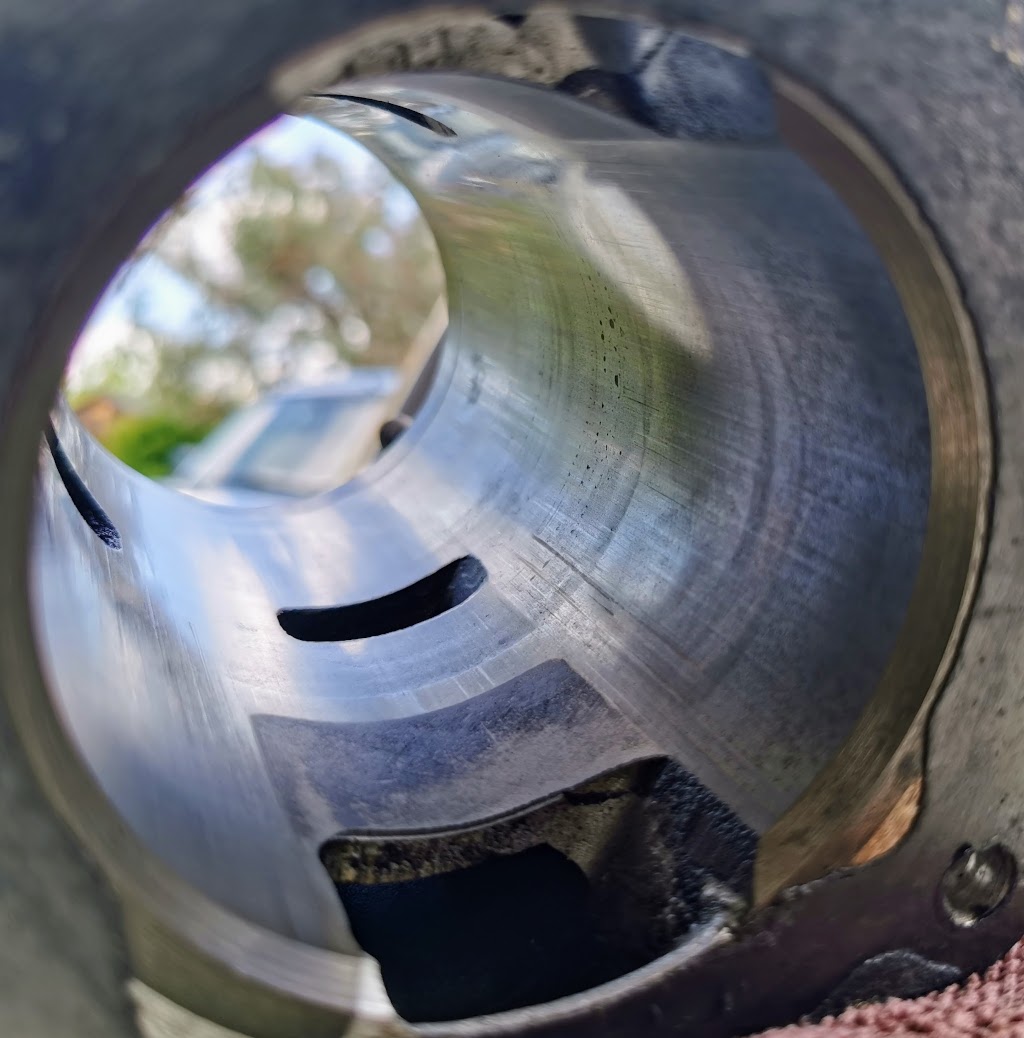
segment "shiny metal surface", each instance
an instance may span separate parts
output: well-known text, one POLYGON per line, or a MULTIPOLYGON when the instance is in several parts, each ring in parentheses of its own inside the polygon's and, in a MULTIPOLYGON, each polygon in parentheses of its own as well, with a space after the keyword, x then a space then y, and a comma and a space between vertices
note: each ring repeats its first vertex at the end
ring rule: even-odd
MULTIPOLYGON (((554 98, 472 81, 358 84, 360 90, 424 108, 459 134, 445 143, 356 108, 321 113, 372 139, 415 186, 446 252, 456 332, 424 420, 362 481, 306 508, 239 518, 175 499, 119 470, 60 420, 61 442, 123 538, 115 554, 82 521, 44 453, 31 568, 35 631, 23 605, 24 512, 4 513, 0 648, 12 717, 50 796, 112 878, 126 911, 134 971, 164 995, 254 1035, 401 1033, 372 963, 357 954, 315 859, 318 839, 338 826, 331 801, 312 788, 297 810, 273 774, 253 718, 337 724, 416 722, 483 697, 519 669, 563 658, 622 722, 593 766, 669 751, 765 834, 758 863, 780 865, 767 887, 847 861, 848 837, 889 804, 916 814, 927 712, 950 676, 931 723, 919 824, 891 856, 791 892, 737 929, 719 914, 658 962, 583 996, 494 1019, 418 1029, 430 1034, 740 1033, 793 1018, 866 958, 903 946, 963 969, 986 963, 1020 933, 1021 899, 961 933, 932 912, 936 891, 958 847, 1020 846, 1014 569, 1016 333, 1000 284, 1014 250, 963 224, 983 182, 994 199, 1016 197, 1005 172, 1020 141, 993 116, 1009 95, 987 14, 870 4, 855 13, 764 0, 754 5, 637 3, 669 20, 710 14, 863 115, 952 234, 995 365, 1003 463, 990 558, 984 558, 989 472, 985 389, 957 282, 916 205, 878 153, 810 93, 782 91, 830 129, 810 136, 810 156, 867 228, 895 278, 927 384, 922 391, 907 330, 877 258, 823 186, 781 147, 671 143, 554 98), (426 624, 357 644, 310 644, 285 637, 276 610, 363 602, 407 585, 470 552, 485 563, 489 581, 476 596, 426 624), (596 347, 612 316, 628 344, 611 370, 596 347), (932 446, 930 515, 924 425, 925 395, 932 446), (935 134, 922 136, 919 112, 935 113, 935 134), (978 611, 970 615, 975 579, 985 570, 978 611), (620 465, 600 463, 601 449, 623 451, 620 465), (843 812, 869 805, 852 831, 843 812), (40 664, 63 725, 49 710, 40 664)), ((272 112, 270 102, 322 83, 324 70, 446 64, 557 82, 593 60, 566 23, 500 23, 449 36, 445 16, 411 17, 405 4, 322 5, 319 20, 246 21, 256 5, 239 1, 210 12, 209 40, 237 45, 252 63, 211 62, 201 48, 168 49, 164 23, 123 12, 146 65, 113 62, 105 27, 63 75, 75 115, 66 151, 34 139, 31 160, 75 175, 29 178, 53 209, 27 232, 32 196, 15 180, 0 195, 22 258, 12 295, 0 456, 12 487, 28 486, 27 459, 65 348, 102 279, 187 178, 272 112), (107 81, 150 83, 145 125, 109 119, 107 81), (296 51, 384 12, 405 13, 311 53, 296 51), (97 128, 122 147, 96 147, 97 128), (195 113, 226 111, 206 127, 195 113)), ((640 77, 651 36, 604 33, 599 62, 640 77)), ((552 777, 528 770, 515 793, 528 799, 552 777)))
MULTIPOLYGON (((396 84, 359 84, 364 93, 420 108, 455 131, 454 138, 350 102, 317 101, 316 114, 372 145, 411 185, 437 236, 449 278, 451 328, 437 381, 414 427, 365 475, 319 501, 240 514, 176 495, 130 473, 83 437, 64 413, 57 431, 71 460, 122 536, 118 551, 93 536, 44 458, 33 562, 34 609, 46 674, 65 720, 111 801, 158 858, 217 903, 286 937, 350 953, 355 949, 315 851, 341 827, 317 776, 286 812, 252 725, 258 715, 343 723, 405 718, 462 702, 549 660, 565 660, 621 717, 621 726, 573 782, 646 754, 674 757, 758 831, 782 815, 844 740, 879 679, 906 608, 920 557, 929 486, 928 415, 913 342, 884 270, 854 222, 815 175, 784 148, 672 141, 563 97, 515 84, 435 76, 396 84), (277 611, 358 602, 393 592, 468 554, 483 561, 489 580, 470 600, 424 624, 353 643, 306 643, 287 636, 277 611)), ((515 776, 513 796, 526 805, 571 783, 529 773, 515 776)))

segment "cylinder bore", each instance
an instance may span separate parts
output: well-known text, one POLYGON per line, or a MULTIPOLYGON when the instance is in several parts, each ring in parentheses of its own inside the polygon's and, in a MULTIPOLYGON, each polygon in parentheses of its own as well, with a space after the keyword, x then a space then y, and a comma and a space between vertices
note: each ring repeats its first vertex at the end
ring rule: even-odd
MULTIPOLYGON (((419 882, 400 917, 437 898, 467 908, 487 885, 552 885, 585 945, 593 887, 581 863, 546 837, 442 869, 337 876, 338 848, 420 841, 452 852, 472 833, 504 833, 511 820, 556 803, 578 815, 572 792, 665 758, 726 824, 709 836, 686 829, 686 841, 745 850, 743 869, 705 855, 693 897, 718 889, 716 911, 747 898, 755 833, 781 862, 765 887, 848 860, 916 777, 908 744, 946 644, 939 630, 908 674, 889 759, 904 769, 883 788, 857 789, 870 805, 821 858, 793 821, 809 802, 834 808, 851 787, 821 782, 896 678, 907 619, 931 596, 935 490, 942 499, 950 440, 933 445, 952 420, 933 405, 937 363, 922 351, 885 263, 848 207, 762 118, 755 134, 669 136, 639 109, 600 95, 600 76, 572 79, 574 97, 520 83, 435 73, 365 80, 320 92, 308 110, 371 147, 409 186, 430 223, 446 266, 450 319, 445 348, 418 419, 364 475, 337 492, 297 505, 235 515, 148 484, 113 464, 63 412, 54 419, 65 468, 42 457, 31 564, 32 604, 42 671, 68 729, 110 801, 151 853, 228 912, 302 944, 344 952, 354 949, 334 884, 379 887, 419 882), (116 554, 98 540, 63 478, 70 466, 119 534, 116 554)), ((464 1012, 489 1012, 582 990, 651 960, 636 954, 560 987, 494 999, 464 1012)), ((387 926, 364 897, 342 890, 361 945, 387 964, 387 926)), ((944 542, 970 553, 975 533, 969 486, 959 485, 964 521, 944 542)), ((944 570, 939 593, 955 614, 967 578, 944 570)), ((652 955, 683 945, 698 913, 652 946, 652 955)), ((422 1004, 408 1015, 435 1020, 456 1011, 422 1004)), ((665 906, 644 904, 653 933, 665 906)), ((961 417, 969 408, 957 398, 943 405, 961 417)))

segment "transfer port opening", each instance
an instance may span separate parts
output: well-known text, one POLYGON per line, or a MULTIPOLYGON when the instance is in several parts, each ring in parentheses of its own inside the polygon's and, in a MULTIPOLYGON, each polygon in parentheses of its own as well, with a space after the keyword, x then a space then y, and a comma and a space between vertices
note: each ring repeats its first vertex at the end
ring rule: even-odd
POLYGON ((717 919, 736 919, 748 900, 756 836, 701 785, 670 762, 654 760, 627 767, 565 792, 526 812, 467 829, 434 834, 334 837, 321 848, 321 858, 337 889, 358 941, 380 964, 385 985, 400 1015, 412 1022, 451 1020, 520 1008, 584 991, 644 966, 678 946, 693 928, 717 919))

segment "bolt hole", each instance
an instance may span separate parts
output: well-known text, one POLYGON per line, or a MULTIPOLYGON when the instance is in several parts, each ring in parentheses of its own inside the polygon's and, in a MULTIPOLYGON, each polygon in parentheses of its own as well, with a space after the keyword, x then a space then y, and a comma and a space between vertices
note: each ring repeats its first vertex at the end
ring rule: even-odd
POLYGON ((973 926, 1000 907, 1015 887, 1017 876, 1017 865, 1013 854, 999 843, 978 849, 966 844, 957 851, 943 877, 940 886, 941 901, 946 914, 955 925, 963 927, 973 926))

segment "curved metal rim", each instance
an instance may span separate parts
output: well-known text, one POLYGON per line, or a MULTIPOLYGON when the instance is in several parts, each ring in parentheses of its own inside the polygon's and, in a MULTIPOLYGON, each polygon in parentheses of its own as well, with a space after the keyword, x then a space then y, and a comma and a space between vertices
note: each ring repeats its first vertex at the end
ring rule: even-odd
POLYGON ((932 446, 932 475, 929 517, 919 574, 903 627, 878 688, 842 748, 797 803, 761 839, 755 883, 755 901, 765 905, 785 887, 818 878, 835 867, 864 863, 892 849, 913 824, 919 801, 928 713, 951 671, 977 590, 988 536, 994 470, 992 420, 987 381, 975 332, 956 279, 936 237, 893 169, 862 133, 840 113, 788 75, 773 72, 785 140, 815 168, 846 203, 881 254, 900 297, 918 349, 928 404, 932 446), (872 837, 884 826, 887 830, 882 841, 872 837))

